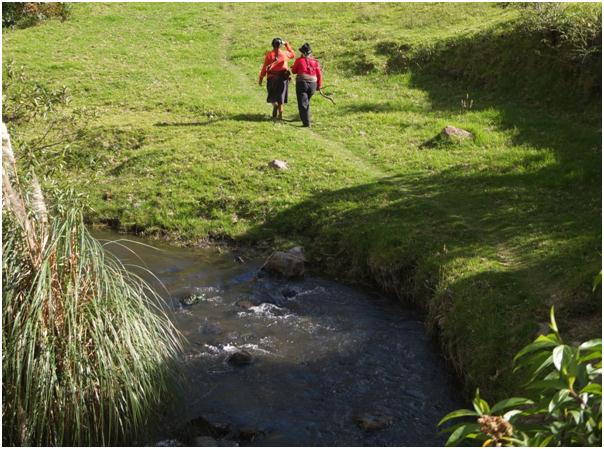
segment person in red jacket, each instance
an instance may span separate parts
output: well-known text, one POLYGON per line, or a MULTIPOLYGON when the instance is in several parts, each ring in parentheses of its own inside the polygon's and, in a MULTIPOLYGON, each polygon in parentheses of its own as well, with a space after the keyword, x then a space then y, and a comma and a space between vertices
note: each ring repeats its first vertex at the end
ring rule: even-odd
POLYGON ((299 50, 302 54, 294 63, 292 67, 292 71, 296 76, 296 92, 299 112, 303 127, 311 127, 310 104, 311 98, 317 90, 322 88, 323 80, 322 73, 318 61, 310 56, 312 52, 310 45, 306 42, 299 50))
POLYGON ((288 67, 288 60, 294 58, 295 54, 289 43, 279 38, 275 38, 272 42, 273 49, 266 53, 259 77, 258 83, 261 87, 264 76, 267 76, 267 101, 273 105, 272 118, 282 120, 283 112, 283 105, 288 101, 288 85, 290 74, 288 67), (283 44, 285 47, 285 51, 280 49, 283 44))

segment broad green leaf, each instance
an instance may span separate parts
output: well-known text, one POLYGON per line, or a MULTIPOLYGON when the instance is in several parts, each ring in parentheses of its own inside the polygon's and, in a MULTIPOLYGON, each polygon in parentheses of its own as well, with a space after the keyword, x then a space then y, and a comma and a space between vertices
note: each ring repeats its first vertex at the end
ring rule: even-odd
POLYGON ((602 347, 602 339, 593 339, 583 343, 579 346, 579 350, 590 350, 595 348, 600 350, 601 353, 602 347))
POLYGON ((584 355, 580 356, 579 361, 583 362, 600 359, 602 358, 602 354, 601 350, 599 351, 590 352, 584 355))
POLYGON ((452 446, 456 445, 461 441, 467 436, 475 432, 479 432, 480 429, 478 424, 474 423, 469 423, 471 424, 466 424, 459 427, 452 433, 446 443, 446 446, 452 446))
POLYGON ((556 346, 560 343, 554 334, 548 334, 547 336, 541 335, 536 338, 534 342, 526 346, 518 352, 514 358, 516 360, 525 355, 532 352, 543 349, 552 348, 556 346))
POLYGON ((555 347, 552 353, 553 361, 554 365, 558 371, 562 371, 562 369, 567 367, 572 357, 572 350, 569 346, 565 345, 560 345, 555 347))
POLYGON ((523 411, 522 410, 514 409, 505 413, 503 416, 506 421, 510 421, 511 420, 516 416, 523 413, 523 411))
POLYGON ((569 413, 572 417, 575 423, 576 424, 578 425, 581 421, 581 412, 578 410, 570 410, 569 413))
MULTIPOLYGON (((549 413, 553 412, 562 405, 569 399, 570 391, 567 389, 563 389, 558 391, 551 400, 549 404, 548 409, 549 413)), ((557 423, 553 421, 552 425, 555 427, 557 423)))
POLYGON ((491 414, 497 414, 498 412, 506 410, 510 408, 514 408, 523 405, 530 405, 534 403, 532 400, 526 398, 518 397, 513 397, 501 401, 495 404, 491 409, 491 414))
POLYGON ((474 411, 467 409, 459 409, 448 414, 444 417, 441 420, 438 424, 438 426, 440 426, 444 423, 452 419, 460 417, 469 416, 478 416, 478 414, 474 411))
POLYGON ((599 396, 602 396, 602 386, 599 384, 595 383, 591 383, 584 387, 581 391, 581 393, 590 393, 595 394, 599 396))

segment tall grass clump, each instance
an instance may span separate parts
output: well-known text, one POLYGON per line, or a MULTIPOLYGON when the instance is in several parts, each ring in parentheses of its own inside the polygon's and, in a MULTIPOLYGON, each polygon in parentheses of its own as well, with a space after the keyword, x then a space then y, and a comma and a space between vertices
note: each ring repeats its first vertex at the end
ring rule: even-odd
POLYGON ((108 445, 133 441, 140 433, 155 408, 170 390, 170 382, 174 373, 174 361, 180 351, 180 336, 161 308, 161 300, 141 278, 129 273, 119 261, 105 252, 103 247, 87 232, 80 209, 53 207, 48 212, 36 177, 31 175, 27 190, 18 176, 8 134, 3 124, 3 220, 2 305, 3 443, 9 445, 108 445))

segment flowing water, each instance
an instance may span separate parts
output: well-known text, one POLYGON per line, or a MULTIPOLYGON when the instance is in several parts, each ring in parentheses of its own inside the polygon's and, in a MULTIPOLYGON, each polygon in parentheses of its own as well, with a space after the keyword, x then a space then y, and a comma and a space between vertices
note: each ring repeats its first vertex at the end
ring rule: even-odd
MULTIPOLYGON (((167 412, 163 424, 156 431, 156 441, 170 436, 170 430, 200 416, 211 421, 229 423, 231 427, 253 429, 253 446, 383 446, 442 445, 445 441, 437 433, 436 424, 443 415, 463 405, 458 390, 418 318, 389 298, 318 277, 308 276, 301 280, 289 281, 257 273, 263 260, 238 261, 232 252, 214 248, 193 250, 153 244, 154 248, 121 241, 136 252, 136 257, 119 244, 108 244, 107 248, 126 263, 144 266, 162 282, 152 281, 168 300, 175 324, 188 339, 183 364, 185 376, 183 402, 167 412), (382 429, 371 431, 363 430, 354 417, 368 414, 381 417, 391 423, 382 429), (230 355, 243 349, 254 357, 249 365, 236 366, 226 360, 230 355), (183 299, 193 296, 197 303, 183 306, 183 299)), ((100 232, 95 235, 102 241, 124 239, 116 234, 100 232)))

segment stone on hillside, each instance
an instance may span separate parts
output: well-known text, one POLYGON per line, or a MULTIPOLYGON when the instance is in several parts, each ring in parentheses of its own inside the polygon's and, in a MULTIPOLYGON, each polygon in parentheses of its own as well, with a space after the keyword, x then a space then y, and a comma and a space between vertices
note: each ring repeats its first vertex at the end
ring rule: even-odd
POLYGON ((352 418, 359 427, 365 431, 374 431, 383 429, 390 426, 393 422, 393 418, 389 416, 378 413, 365 413, 367 414, 357 415, 353 416, 352 418))
POLYGON ((463 129, 452 126, 447 126, 442 130, 441 135, 445 138, 452 139, 454 138, 462 140, 470 138, 473 138, 473 134, 463 129))
POLYGON ((302 247, 295 247, 286 252, 278 251, 274 252, 267 260, 263 268, 266 271, 279 274, 287 278, 295 278, 304 276, 305 269, 304 265, 305 259, 302 247))
POLYGON ((287 162, 280 160, 279 160, 276 159, 269 162, 269 167, 279 170, 286 170, 288 169, 288 165, 287 162))
POLYGON ((228 357, 227 362, 233 365, 238 366, 242 366, 249 365, 252 361, 252 355, 248 351, 242 350, 232 354, 228 357))

